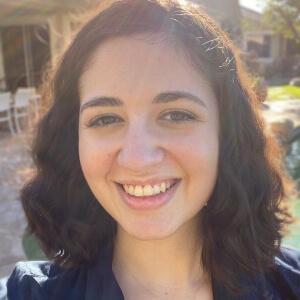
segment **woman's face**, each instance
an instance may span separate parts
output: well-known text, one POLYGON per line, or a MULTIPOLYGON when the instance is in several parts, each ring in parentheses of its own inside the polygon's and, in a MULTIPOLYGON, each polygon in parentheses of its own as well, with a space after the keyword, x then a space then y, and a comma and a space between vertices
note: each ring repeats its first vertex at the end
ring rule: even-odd
POLYGON ((159 42, 151 36, 142 35, 109 40, 102 44, 95 52, 80 80, 80 99, 81 103, 79 129, 79 152, 82 169, 88 185, 99 202, 126 232, 140 239, 160 239, 168 236, 180 229, 185 224, 194 224, 198 213, 209 199, 216 181, 218 160, 218 109, 216 99, 209 83, 201 73, 192 67, 180 50, 175 50, 165 42, 159 42), (129 196, 118 183, 132 185, 129 192, 137 192, 136 196, 129 196), (176 185, 163 193, 164 182, 176 185), (151 192, 161 192, 155 196, 150 196, 151 192))

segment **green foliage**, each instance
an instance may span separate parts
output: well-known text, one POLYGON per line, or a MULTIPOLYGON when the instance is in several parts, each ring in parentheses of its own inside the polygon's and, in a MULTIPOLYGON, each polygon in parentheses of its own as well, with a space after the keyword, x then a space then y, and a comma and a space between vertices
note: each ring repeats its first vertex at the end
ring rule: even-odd
POLYGON ((286 169, 291 177, 292 178, 294 179, 297 184, 300 190, 300 144, 300 140, 298 139, 293 142, 290 146, 286 156, 285 157, 285 161, 286 169))
POLYGON ((284 100, 289 99, 300 99, 300 87, 288 85, 284 85, 286 86, 279 86, 269 87, 268 92, 268 101, 284 100))
POLYGON ((297 199, 293 199, 291 200, 291 204, 292 212, 295 218, 296 218, 296 222, 290 226, 289 230, 290 230, 289 234, 283 239, 283 244, 285 245, 289 245, 300 249, 300 200, 299 198, 297 199))
POLYGON ((39 245, 35 236, 31 235, 26 232, 25 233, 22 240, 22 242, 24 251, 28 260, 48 260, 47 258, 41 249, 39 245))
POLYGON ((265 22, 257 22, 257 20, 252 20, 251 18, 243 17, 245 18, 241 18, 241 26, 244 32, 255 31, 261 31, 265 30, 270 29, 270 25, 265 22))
POLYGON ((274 31, 281 34, 285 37, 289 39, 293 39, 300 48, 300 0, 269 0, 266 8, 264 12, 264 16, 263 20, 265 24, 271 25, 274 31))

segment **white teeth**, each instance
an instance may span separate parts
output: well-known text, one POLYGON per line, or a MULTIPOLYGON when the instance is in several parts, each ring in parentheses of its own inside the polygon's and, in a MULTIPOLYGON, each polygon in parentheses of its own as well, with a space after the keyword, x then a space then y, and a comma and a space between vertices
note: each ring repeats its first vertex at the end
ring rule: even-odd
POLYGON ((137 196, 143 196, 143 190, 142 186, 136 186, 134 191, 134 195, 137 196))
POLYGON ((143 192, 144 196, 148 196, 153 194, 153 189, 150 185, 146 185, 143 190, 143 192))
POLYGON ((138 197, 145 196, 149 196, 158 194, 165 191, 170 188, 171 184, 170 182, 163 182, 159 185, 150 186, 152 185, 141 186, 137 185, 138 186, 128 185, 127 184, 123 185, 123 186, 126 192, 131 195, 138 197))
POLYGON ((125 183, 125 185, 123 185, 123 187, 128 194, 128 187, 125 183))
POLYGON ((154 194, 156 194, 160 193, 160 186, 158 185, 154 185, 154 194))
POLYGON ((134 194, 134 188, 131 184, 129 187, 129 192, 130 194, 134 194))
POLYGON ((166 188, 166 184, 163 182, 162 184, 161 182, 160 189, 163 193, 164 191, 165 193, 166 188))

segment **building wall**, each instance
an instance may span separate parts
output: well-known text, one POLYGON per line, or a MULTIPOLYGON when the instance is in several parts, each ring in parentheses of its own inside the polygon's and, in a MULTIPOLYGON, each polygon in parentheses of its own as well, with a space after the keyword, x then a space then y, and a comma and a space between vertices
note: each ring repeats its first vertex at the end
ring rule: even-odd
POLYGON ((3 80, 5 76, 4 67, 3 57, 2 44, 1 33, 0 35, 0 90, 5 90, 5 81, 3 80))
POLYGON ((69 14, 67 13, 57 13, 49 18, 48 20, 50 37, 50 45, 52 62, 54 63, 56 60, 58 58, 69 43, 71 39, 72 35, 72 27, 71 25, 72 21, 69 14))
POLYGON ((208 14, 210 15, 221 25, 222 29, 226 31, 236 44, 239 48, 242 44, 242 37, 240 11, 239 1, 237 0, 192 0, 195 2, 199 3, 208 14))
POLYGON ((240 14, 239 5, 239 1, 237 0, 221 0, 223 1, 217 0, 194 0, 194 2, 196 2, 203 6, 203 8, 209 12, 213 16, 217 19, 220 20, 228 19, 229 20, 236 20, 238 19, 240 14))
POLYGON ((271 56, 275 59, 273 60, 277 60, 285 56, 285 43, 286 41, 278 34, 274 34, 271 43, 271 56))

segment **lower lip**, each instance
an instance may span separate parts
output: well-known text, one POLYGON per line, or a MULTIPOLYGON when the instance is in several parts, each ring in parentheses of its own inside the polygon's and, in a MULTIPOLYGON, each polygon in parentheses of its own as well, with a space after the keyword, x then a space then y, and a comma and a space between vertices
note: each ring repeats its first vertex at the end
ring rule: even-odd
POLYGON ((125 192, 122 187, 118 184, 117 183, 118 190, 120 194, 123 201, 131 208, 139 210, 156 209, 162 206, 171 200, 171 199, 175 193, 179 185, 180 181, 178 181, 175 185, 170 188, 165 192, 156 195, 139 197, 132 196, 125 192))

